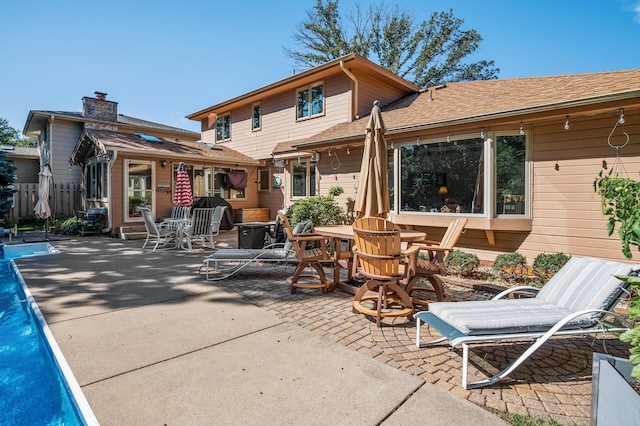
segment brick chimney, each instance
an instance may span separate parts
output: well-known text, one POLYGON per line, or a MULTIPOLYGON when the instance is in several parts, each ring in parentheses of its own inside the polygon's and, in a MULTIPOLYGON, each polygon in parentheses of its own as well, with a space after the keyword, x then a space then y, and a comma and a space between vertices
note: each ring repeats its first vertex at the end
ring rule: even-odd
POLYGON ((84 129, 95 129, 115 131, 118 131, 117 124, 117 102, 110 101, 106 100, 107 93, 96 91, 95 94, 95 98, 87 97, 82 97, 83 107, 83 116, 88 119, 104 121, 101 123, 91 122, 84 122, 84 129), (114 123, 114 124, 103 123, 106 121, 114 123))

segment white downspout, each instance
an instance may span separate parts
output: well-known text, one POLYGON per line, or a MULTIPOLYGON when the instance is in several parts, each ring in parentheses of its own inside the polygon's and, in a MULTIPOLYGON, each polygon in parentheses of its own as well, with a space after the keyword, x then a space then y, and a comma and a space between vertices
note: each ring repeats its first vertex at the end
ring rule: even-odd
POLYGON ((106 231, 108 232, 112 231, 113 221, 113 178, 112 180, 113 172, 113 167, 116 160, 118 156, 118 151, 114 150, 111 158, 109 162, 108 173, 108 195, 107 199, 108 205, 108 213, 107 218, 108 222, 106 231))
POLYGON ((341 69, 354 83, 354 94, 352 94, 351 104, 352 104, 351 114, 349 118, 349 122, 353 121, 357 115, 358 109, 358 81, 355 75, 349 70, 344 66, 344 62, 341 60, 339 64, 341 69))

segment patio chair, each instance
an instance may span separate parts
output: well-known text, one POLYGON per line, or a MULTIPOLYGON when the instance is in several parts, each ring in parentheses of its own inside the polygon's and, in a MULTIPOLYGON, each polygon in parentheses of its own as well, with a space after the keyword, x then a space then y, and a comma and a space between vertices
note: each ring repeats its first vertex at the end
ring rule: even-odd
POLYGON ((192 242, 200 240, 202 247, 215 248, 215 243, 213 237, 219 234, 221 220, 226 206, 218 206, 214 208, 194 208, 191 219, 184 228, 183 233, 187 243, 188 250, 192 251, 192 242))
MULTIPOLYGON (((235 274, 245 268, 252 265, 264 263, 285 264, 297 262, 297 256, 292 244, 287 238, 283 243, 276 243, 268 245, 261 249, 219 249, 205 258, 199 272, 205 274, 206 281, 213 281, 225 279, 235 274)), ((295 236, 303 233, 313 225, 310 219, 297 224, 292 231, 295 236)))
POLYGON ((147 233, 145 241, 142 247, 144 249, 151 239, 156 241, 152 252, 157 249, 161 242, 163 243, 163 247, 172 242, 176 242, 176 233, 170 224, 156 223, 154 218, 150 209, 146 207, 138 207, 138 211, 140 211, 142 215, 145 227, 147 233))
POLYGON ((281 222, 288 240, 296 254, 297 260, 297 265, 293 276, 287 278, 287 282, 291 287, 291 293, 295 295, 297 288, 317 289, 321 289, 325 294, 331 285, 331 281, 326 276, 321 262, 334 262, 327 249, 329 242, 329 238, 315 233, 295 233, 290 224, 287 218, 282 212, 278 212, 278 216, 281 222), (312 269, 316 273, 304 273, 306 268, 312 269))
POLYGON ((407 293, 411 296, 414 305, 426 306, 434 300, 430 297, 435 292, 435 299, 439 302, 451 300, 451 296, 446 293, 444 283, 438 274, 446 274, 445 259, 453 250, 463 232, 468 221, 468 218, 459 218, 451 222, 446 231, 441 241, 424 240, 412 244, 420 248, 421 253, 428 254, 428 259, 418 256, 415 269, 415 274, 409 281, 406 288, 407 293), (432 288, 419 286, 424 277, 428 280, 432 288))
POLYGON ((592 258, 582 258, 572 257, 549 281, 542 289, 530 287, 516 287, 506 290, 489 301, 442 302, 431 303, 428 311, 416 312, 416 345, 422 348, 448 341, 452 348, 462 346, 462 385, 466 390, 490 385, 505 378, 521 364, 551 337, 561 335, 580 335, 610 332, 627 331, 627 327, 605 323, 605 317, 611 316, 624 320, 612 311, 623 295, 628 292, 628 285, 615 276, 629 275, 640 266, 592 258), (499 373, 487 379, 468 384, 469 344, 489 344, 501 341, 537 339, 526 351, 499 373), (421 321, 436 330, 442 337, 426 342, 421 341, 421 321), (534 298, 504 299, 509 293, 520 290, 530 290, 538 293, 534 298))
POLYGON ((400 228, 390 221, 376 217, 365 217, 356 220, 353 224, 354 240, 354 262, 358 267, 357 272, 366 278, 366 281, 355 294, 353 302, 353 312, 358 312, 375 317, 377 326, 381 326, 381 319, 385 317, 396 317, 405 316, 410 318, 413 313, 413 305, 410 297, 399 284, 406 277, 407 271, 406 259, 410 259, 413 265, 418 249, 415 245, 403 251, 400 234, 400 228))

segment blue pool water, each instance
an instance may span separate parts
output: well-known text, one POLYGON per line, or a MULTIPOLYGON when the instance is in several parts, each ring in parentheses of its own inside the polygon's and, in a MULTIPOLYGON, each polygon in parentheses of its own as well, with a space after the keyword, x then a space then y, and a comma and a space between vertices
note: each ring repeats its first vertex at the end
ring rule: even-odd
POLYGON ((31 295, 14 263, 8 260, 19 257, 43 255, 58 252, 46 243, 4 246, 5 258, 0 258, 0 425, 84 425, 93 421, 87 422, 81 411, 86 409, 84 395, 80 396, 80 406, 77 401, 79 388, 50 333, 31 295))

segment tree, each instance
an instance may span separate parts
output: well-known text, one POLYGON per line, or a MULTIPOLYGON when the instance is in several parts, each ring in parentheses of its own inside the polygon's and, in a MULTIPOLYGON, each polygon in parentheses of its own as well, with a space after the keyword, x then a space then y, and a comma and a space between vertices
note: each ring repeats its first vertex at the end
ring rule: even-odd
POLYGON ((453 11, 433 13, 428 21, 416 23, 411 13, 401 10, 397 5, 390 11, 382 4, 372 6, 366 13, 358 7, 345 15, 346 21, 338 14, 338 0, 318 0, 312 10, 307 11, 307 18, 298 27, 292 37, 302 50, 285 49, 285 53, 300 66, 310 67, 335 59, 347 53, 355 53, 378 62, 381 66, 421 87, 437 85, 447 82, 497 78, 499 69, 494 67, 494 62, 483 60, 472 63, 464 63, 465 59, 479 47, 482 37, 474 30, 462 30, 463 20, 454 17, 453 11))
POLYGON ((8 120, 0 117, 0 144, 11 145, 25 147, 37 147, 37 138, 28 138, 22 137, 20 131, 9 126, 8 120))
POLYGON ((0 151, 0 218, 5 219, 11 208, 13 201, 12 196, 15 191, 12 186, 15 181, 15 172, 16 168, 9 162, 4 160, 6 156, 6 152, 0 151))

